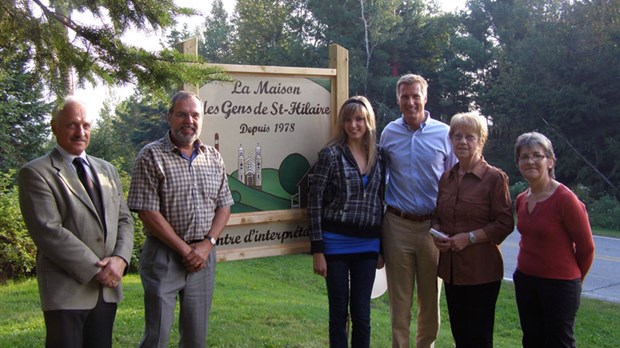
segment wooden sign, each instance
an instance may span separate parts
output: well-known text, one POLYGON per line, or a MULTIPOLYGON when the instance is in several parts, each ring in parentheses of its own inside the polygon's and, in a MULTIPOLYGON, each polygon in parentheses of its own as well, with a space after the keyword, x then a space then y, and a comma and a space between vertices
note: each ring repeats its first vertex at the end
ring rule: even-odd
POLYGON ((203 103, 204 118, 201 140, 219 150, 224 160, 229 184, 235 203, 231 208, 232 215, 218 242, 218 261, 307 252, 309 248, 306 203, 308 171, 315 162, 319 151, 330 139, 338 108, 348 96, 348 52, 339 46, 333 44, 330 48, 330 68, 308 68, 234 65, 217 65, 233 78, 231 82, 210 82, 200 87, 197 92, 203 103))

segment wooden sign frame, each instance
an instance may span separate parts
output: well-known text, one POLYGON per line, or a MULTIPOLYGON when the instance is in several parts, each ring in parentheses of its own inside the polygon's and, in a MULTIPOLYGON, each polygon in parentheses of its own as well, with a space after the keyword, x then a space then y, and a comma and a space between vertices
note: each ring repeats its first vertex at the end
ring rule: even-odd
MULTIPOLYGON (((306 209, 297 209, 275 210, 232 214, 223 233, 218 241, 218 261, 245 259, 259 257, 274 256, 308 252, 310 245, 308 238, 308 230, 306 209)), ((348 51, 339 45, 334 44, 329 47, 329 68, 319 68, 268 66, 217 64, 212 64, 230 75, 240 76, 289 77, 314 78, 330 78, 330 136, 334 134, 336 118, 340 107, 348 97, 348 51)), ((183 53, 197 56, 197 41, 195 37, 177 45, 177 49, 183 53)), ((182 89, 198 93, 199 87, 190 85, 183 85, 182 89)))

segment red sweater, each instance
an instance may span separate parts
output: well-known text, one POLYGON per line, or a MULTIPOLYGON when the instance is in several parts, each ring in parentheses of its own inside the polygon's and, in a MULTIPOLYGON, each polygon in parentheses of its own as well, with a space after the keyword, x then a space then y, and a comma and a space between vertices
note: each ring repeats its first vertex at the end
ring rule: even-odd
POLYGON ((538 202, 532 212, 528 212, 524 191, 516 198, 517 228, 521 235, 520 248, 518 256, 517 269, 526 275, 544 278, 567 280, 584 279, 592 264, 594 256, 594 243, 586 209, 584 205, 571 190, 561 184, 551 196, 542 202, 538 202))

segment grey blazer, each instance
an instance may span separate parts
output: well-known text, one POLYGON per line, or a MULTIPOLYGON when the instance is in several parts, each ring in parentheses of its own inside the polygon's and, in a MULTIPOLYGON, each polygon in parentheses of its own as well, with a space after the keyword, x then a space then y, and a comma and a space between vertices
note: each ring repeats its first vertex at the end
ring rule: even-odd
MULTIPOLYGON (((88 155, 88 160, 95 172, 100 186, 105 218, 105 225, 101 221, 92 202, 74 170, 63 158, 59 151, 54 149, 51 153, 34 160, 23 166, 18 174, 20 208, 27 228, 37 248, 36 270, 42 307, 43 311, 65 309, 92 309, 97 303, 99 292, 99 283, 94 277, 98 269, 96 262, 108 256, 120 256, 129 264, 132 253, 134 224, 122 193, 122 189, 117 171, 110 163, 88 155), (107 226, 107 236, 104 241, 104 225, 107 226)), ((119 302, 122 298, 121 286, 114 288, 103 287, 103 297, 105 302, 119 302)))

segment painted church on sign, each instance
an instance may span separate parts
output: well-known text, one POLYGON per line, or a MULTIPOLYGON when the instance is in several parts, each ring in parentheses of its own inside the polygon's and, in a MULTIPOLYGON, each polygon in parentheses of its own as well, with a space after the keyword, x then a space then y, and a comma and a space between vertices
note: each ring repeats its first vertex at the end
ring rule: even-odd
POLYGON ((247 186, 258 190, 262 190, 262 160, 260 143, 257 143, 254 157, 253 159, 250 153, 245 156, 243 147, 241 143, 238 150, 238 169, 237 167, 238 180, 247 186))

